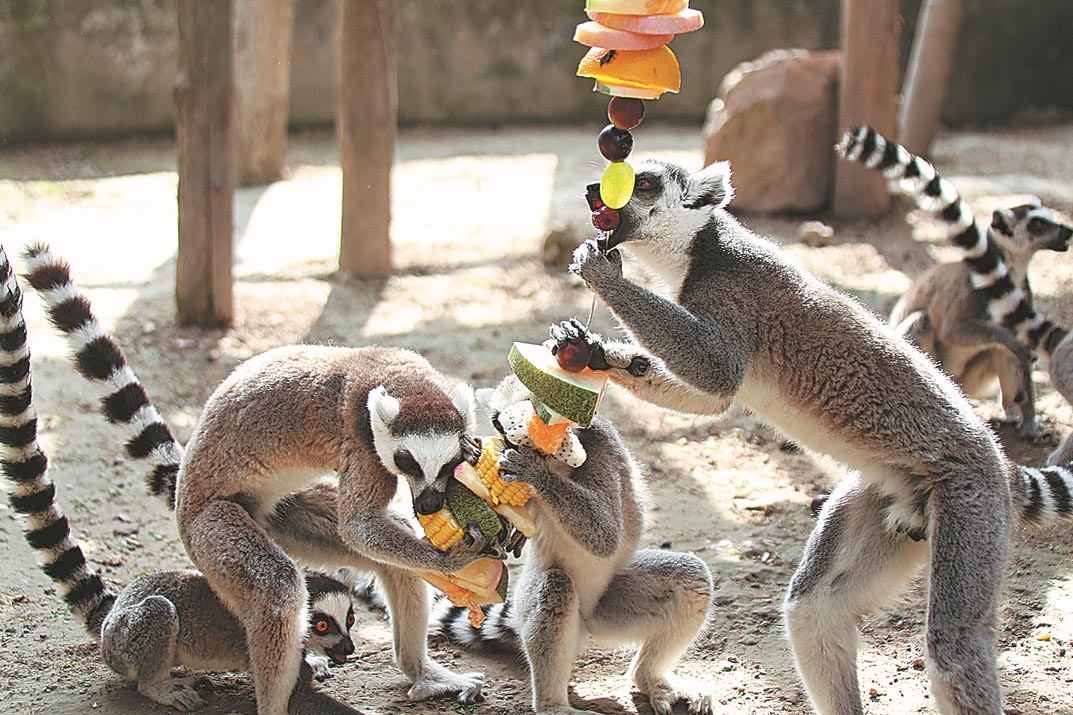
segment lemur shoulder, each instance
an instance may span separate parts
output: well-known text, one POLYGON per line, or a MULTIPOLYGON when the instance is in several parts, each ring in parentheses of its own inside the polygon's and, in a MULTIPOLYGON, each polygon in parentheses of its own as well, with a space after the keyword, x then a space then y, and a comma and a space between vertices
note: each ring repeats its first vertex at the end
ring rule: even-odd
POLYGON ((1073 475, 1068 465, 1034 469, 1010 463, 992 433, 946 374, 861 305, 782 258, 775 244, 750 232, 724 209, 732 195, 727 164, 716 164, 694 174, 668 163, 646 161, 637 167, 635 192, 603 246, 590 239, 575 251, 572 269, 601 297, 629 335, 629 342, 605 344, 592 355, 610 366, 611 379, 637 397, 681 411, 718 415, 735 401, 784 432, 798 444, 842 461, 851 471, 824 506, 785 601, 786 626, 799 670, 815 709, 823 713, 862 713, 856 670, 856 621, 886 600, 924 562, 931 564, 926 657, 939 712, 961 715, 1002 712, 992 632, 1013 523, 1038 523, 1071 516, 1073 475), (667 296, 658 295, 624 277, 619 250, 632 254, 665 279, 667 296), (650 364, 647 370, 630 370, 640 357, 650 364))

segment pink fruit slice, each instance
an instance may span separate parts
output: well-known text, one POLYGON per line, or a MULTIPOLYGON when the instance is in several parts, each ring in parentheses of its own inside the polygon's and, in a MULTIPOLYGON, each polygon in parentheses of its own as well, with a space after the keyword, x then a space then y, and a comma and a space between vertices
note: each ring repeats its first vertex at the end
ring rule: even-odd
POLYGON ((657 48, 670 42, 673 38, 673 34, 642 34, 610 28, 596 22, 590 21, 577 25, 573 40, 591 47, 600 47, 616 50, 645 50, 657 48))
POLYGON ((686 9, 675 14, 659 15, 627 15, 604 12, 588 11, 587 14, 592 21, 607 28, 633 33, 659 35, 684 33, 696 30, 703 26, 703 15, 701 11, 694 9, 686 9))

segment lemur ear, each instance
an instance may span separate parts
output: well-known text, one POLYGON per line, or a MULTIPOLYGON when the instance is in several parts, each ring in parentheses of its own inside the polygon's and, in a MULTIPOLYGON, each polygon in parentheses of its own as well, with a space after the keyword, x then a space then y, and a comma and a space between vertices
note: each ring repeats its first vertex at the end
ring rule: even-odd
POLYGON ((709 208, 716 209, 725 207, 733 198, 734 191, 730 181, 731 169, 729 162, 723 161, 714 163, 691 175, 686 190, 682 203, 685 208, 692 209, 709 208))
POLYGON ((476 402, 473 390, 467 383, 458 383, 451 392, 450 399, 462 416, 465 423, 465 429, 467 433, 472 434, 477 431, 476 406, 476 402))
POLYGON ((1015 220, 1013 213, 1007 209, 1000 209, 994 211, 992 217, 991 228, 995 229, 1008 236, 1013 236, 1012 226, 1015 220))
POLYGON ((369 392, 367 405, 374 433, 389 426, 399 414, 401 407, 399 400, 389 394, 384 386, 380 385, 369 392))

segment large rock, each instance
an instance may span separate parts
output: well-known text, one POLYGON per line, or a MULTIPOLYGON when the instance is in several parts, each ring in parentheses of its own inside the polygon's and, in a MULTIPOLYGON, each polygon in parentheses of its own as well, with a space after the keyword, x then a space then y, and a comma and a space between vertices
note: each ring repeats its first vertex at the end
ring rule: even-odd
POLYGON ((839 63, 839 53, 835 51, 776 50, 763 55, 755 61, 743 63, 727 74, 721 85, 718 96, 709 106, 705 126, 705 164, 720 160, 731 160, 736 195, 731 207, 739 210, 757 212, 807 212, 822 208, 829 202, 834 171, 839 63))

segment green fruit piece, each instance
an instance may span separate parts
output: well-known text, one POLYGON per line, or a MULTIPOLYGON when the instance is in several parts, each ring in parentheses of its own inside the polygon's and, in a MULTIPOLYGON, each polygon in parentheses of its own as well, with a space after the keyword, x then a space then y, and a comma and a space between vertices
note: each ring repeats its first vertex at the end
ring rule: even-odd
POLYGON ((576 422, 583 428, 590 426, 599 406, 607 380, 607 373, 588 370, 577 372, 569 372, 558 366, 555 358, 548 349, 541 345, 515 342, 508 356, 508 361, 513 372, 519 379, 543 405, 570 421, 576 422))
POLYGON ((537 416, 543 421, 545 425, 551 426, 553 425, 571 421, 554 411, 541 401, 534 395, 530 395, 530 401, 537 416))
POLYGON ((625 161, 615 161, 606 167, 602 176, 599 189, 601 199, 607 207, 614 209, 622 209, 629 201, 633 192, 635 181, 635 174, 631 165, 625 161))
POLYGON ((476 523, 481 531, 488 539, 497 535, 503 527, 498 516, 485 501, 471 491, 453 477, 448 480, 445 493, 445 504, 463 529, 467 530, 469 523, 476 523))
POLYGON ((506 600, 509 580, 508 570, 504 568, 499 582, 495 591, 498 596, 504 601, 506 600))

